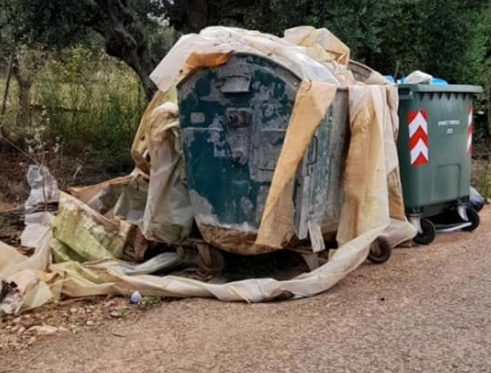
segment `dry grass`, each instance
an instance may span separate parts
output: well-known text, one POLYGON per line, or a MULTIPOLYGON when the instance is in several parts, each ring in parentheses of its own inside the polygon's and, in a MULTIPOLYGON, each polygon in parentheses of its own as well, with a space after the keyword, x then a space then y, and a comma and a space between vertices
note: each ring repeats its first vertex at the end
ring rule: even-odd
POLYGON ((474 160, 472 167, 472 178, 471 183, 481 194, 485 198, 491 198, 491 160, 481 159, 483 160, 474 160))

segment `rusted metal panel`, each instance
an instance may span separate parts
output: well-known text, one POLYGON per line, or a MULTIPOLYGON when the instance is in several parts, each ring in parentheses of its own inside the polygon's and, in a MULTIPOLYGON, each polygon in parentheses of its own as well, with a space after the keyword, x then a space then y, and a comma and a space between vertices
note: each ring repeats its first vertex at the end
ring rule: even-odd
MULTIPOLYGON (((248 255, 263 253, 274 249, 253 245, 276 165, 282 146, 297 92, 301 79, 284 67, 264 57, 243 53, 236 53, 222 66, 197 70, 186 78, 178 87, 178 94, 187 179, 196 220, 203 237, 207 242, 224 250, 248 255)), ((292 198, 295 205, 294 217, 296 234, 294 241, 308 238, 309 230, 324 233, 325 229, 337 226, 342 196, 341 187, 342 160, 346 150, 347 118, 347 91, 339 91, 333 104, 319 128, 298 170, 292 198)), ((285 242, 284 246, 291 247, 295 242, 285 242)))

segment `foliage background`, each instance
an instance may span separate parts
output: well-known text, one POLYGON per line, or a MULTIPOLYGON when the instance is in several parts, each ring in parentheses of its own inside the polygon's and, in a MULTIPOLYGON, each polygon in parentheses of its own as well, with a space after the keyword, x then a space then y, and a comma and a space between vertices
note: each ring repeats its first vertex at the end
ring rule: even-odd
MULTIPOLYGON (((121 0, 74 1, 50 0, 0 0, 0 93, 4 93, 10 53, 15 48, 20 77, 28 83, 28 106, 22 104, 20 79, 13 79, 7 98, 5 114, 0 120, 5 138, 0 143, 0 161, 19 166, 16 175, 23 175, 23 167, 35 160, 50 163, 57 171, 62 184, 78 184, 100 180, 132 169, 129 149, 138 123, 147 101, 141 79, 123 58, 109 57, 110 38, 97 27, 110 25, 94 4, 113 4, 121 0)), ((131 26, 125 36, 130 36, 135 24, 145 28, 144 36, 152 62, 157 63, 183 32, 194 31, 209 24, 222 24, 256 29, 282 36, 283 29, 304 24, 328 28, 351 48, 352 58, 367 64, 384 74, 403 76, 417 69, 445 79, 452 83, 478 84, 484 86, 486 93, 475 106, 486 115, 480 122, 486 136, 480 136, 489 143, 489 94, 491 82, 491 0, 253 0, 249 1, 221 0, 158 0, 129 0, 124 3, 134 6, 133 18, 116 25, 131 26)), ((0 180, 0 197, 9 193, 23 199, 23 194, 7 186, 0 180)), ((3 172, 4 178, 11 180, 14 175, 3 172)))

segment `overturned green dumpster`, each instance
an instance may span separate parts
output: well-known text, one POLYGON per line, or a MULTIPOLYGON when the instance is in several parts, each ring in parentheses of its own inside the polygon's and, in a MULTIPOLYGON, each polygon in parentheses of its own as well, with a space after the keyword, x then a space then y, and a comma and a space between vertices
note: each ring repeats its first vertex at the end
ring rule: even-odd
MULTIPOLYGON (((220 249, 246 255, 269 251, 275 248, 254 245, 277 162, 284 143, 285 135, 301 79, 288 69, 270 59, 253 54, 237 53, 230 57, 227 63, 213 68, 197 70, 180 83, 178 90, 183 147, 186 161, 187 181, 196 221, 206 241, 220 249)), ((349 128, 348 113, 348 91, 339 89, 332 103, 317 129, 298 167, 290 197, 295 205, 293 218, 295 233, 289 240, 282 242, 282 247, 294 247, 301 240, 314 236, 321 246, 326 235, 335 233, 339 221, 342 199, 342 176, 347 149, 349 128)), ((324 247, 316 247, 313 251, 320 251, 324 247)))

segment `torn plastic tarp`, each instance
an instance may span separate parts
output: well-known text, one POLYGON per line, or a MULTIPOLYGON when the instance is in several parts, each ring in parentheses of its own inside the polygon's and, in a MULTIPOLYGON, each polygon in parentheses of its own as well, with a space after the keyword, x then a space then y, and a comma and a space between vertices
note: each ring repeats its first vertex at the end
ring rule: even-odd
POLYGON ((281 151, 275 169, 274 175, 264 209, 256 243, 257 245, 278 248, 283 248, 282 243, 290 240, 294 233, 293 222, 293 213, 294 209, 292 195, 294 179, 298 165, 303 157, 315 131, 324 117, 326 111, 334 99, 336 87, 330 84, 312 81, 304 80, 299 87, 281 151))
MULTIPOLYGON (((285 281, 279 281, 269 278, 243 280, 224 284, 212 284, 177 276, 126 275, 124 269, 108 261, 105 266, 101 262, 91 263, 65 262, 49 266, 49 273, 31 270, 25 259, 18 264, 26 270, 7 276, 7 281, 12 281, 21 286, 22 301, 18 306, 17 312, 37 307, 49 301, 56 301, 62 294, 72 297, 80 297, 111 294, 129 295, 133 291, 137 290, 144 294, 159 296, 180 297, 213 297, 225 301, 235 301, 258 302, 287 297, 301 298, 317 294, 330 288, 342 278, 361 264, 368 253, 368 248, 362 243, 373 241, 384 229, 378 228, 367 232, 343 246, 329 262, 313 271, 285 281)), ((37 259, 44 259, 46 269, 50 254, 44 245, 36 253, 37 259)), ((16 255, 12 253, 12 258, 5 258, 7 266, 16 255)), ((5 274, 0 271, 0 278, 5 274)), ((10 248, 9 253, 16 249, 10 248)))
POLYGON ((21 243, 22 246, 30 248, 36 248, 38 244, 39 238, 43 236, 49 230, 54 222, 55 218, 54 214, 50 212, 43 211, 41 212, 33 213, 25 216, 25 228, 20 237, 21 243))
POLYGON ((38 307, 48 302, 58 300, 60 291, 53 293, 51 289, 53 279, 56 275, 48 272, 48 267, 51 257, 51 250, 49 245, 49 241, 51 237, 51 230, 49 230, 40 239, 37 247, 33 255, 29 257, 22 255, 14 248, 0 242, 0 280, 11 285, 8 292, 0 304, 0 310, 5 313, 16 314, 22 311, 38 307))
POLYGON ((164 271, 169 271, 185 264, 191 264, 195 258, 190 258, 184 248, 179 246, 175 252, 166 252, 158 255, 144 262, 140 263, 128 262, 117 260, 106 260, 91 264, 91 268, 112 269, 126 275, 132 276, 133 275, 142 275, 151 274, 164 271))
POLYGON ((165 95, 158 91, 149 105, 143 116, 133 144, 132 153, 137 168, 132 174, 87 187, 69 189, 70 193, 107 218, 118 217, 123 220, 128 220, 139 227, 146 239, 165 243, 178 244, 187 238, 193 222, 193 213, 185 183, 185 174, 181 146, 177 106, 171 102, 161 102, 165 95))
POLYGON ((226 62, 232 51, 239 52, 250 52, 269 57, 287 67, 299 76, 312 80, 334 84, 339 84, 338 78, 331 72, 327 66, 309 57, 306 52, 306 47, 296 45, 284 39, 271 35, 243 29, 216 26, 203 29, 199 34, 188 34, 181 37, 152 73, 151 78, 162 92, 166 92, 184 78, 194 69, 201 67, 217 66, 226 62))
POLYGON ((473 209, 478 212, 481 210, 486 202, 484 198, 474 187, 470 187, 469 201, 467 203, 467 207, 473 209))
POLYGON ((179 124, 179 114, 177 104, 167 102, 157 107, 152 111, 149 124, 146 129, 146 141, 150 159, 150 177, 148 198, 145 208, 142 226, 142 233, 149 240, 178 244, 184 241, 189 235, 193 221, 193 212, 187 188, 185 184, 185 171, 180 139, 179 124))
POLYGON ((168 88, 167 92, 157 91, 145 110, 134 138, 131 149, 131 154, 137 170, 148 177, 150 173, 150 164, 148 154, 148 148, 146 139, 147 129, 150 123, 150 118, 155 108, 168 101, 170 101, 169 96, 174 97, 175 95, 172 88, 168 88))
POLYGON ((127 258, 132 258, 131 252, 132 248, 130 241, 134 234, 136 226, 125 220, 115 219, 109 219, 99 214, 80 201, 62 192, 60 197, 59 208, 53 227, 53 236, 51 244, 56 261, 76 260, 80 262, 104 259, 127 258))
POLYGON ((299 26, 301 27, 292 28, 285 31, 284 39, 296 45, 306 47, 306 54, 310 57, 317 61, 325 63, 334 61, 340 65, 347 66, 349 62, 350 50, 346 45, 327 29, 317 29, 311 26, 299 26))
POLYGON ((29 196, 25 204, 26 213, 33 212, 37 207, 46 205, 50 203, 58 200, 59 192, 58 185, 56 181, 49 171, 45 166, 31 165, 28 170, 27 177, 29 187, 31 188, 29 196))

